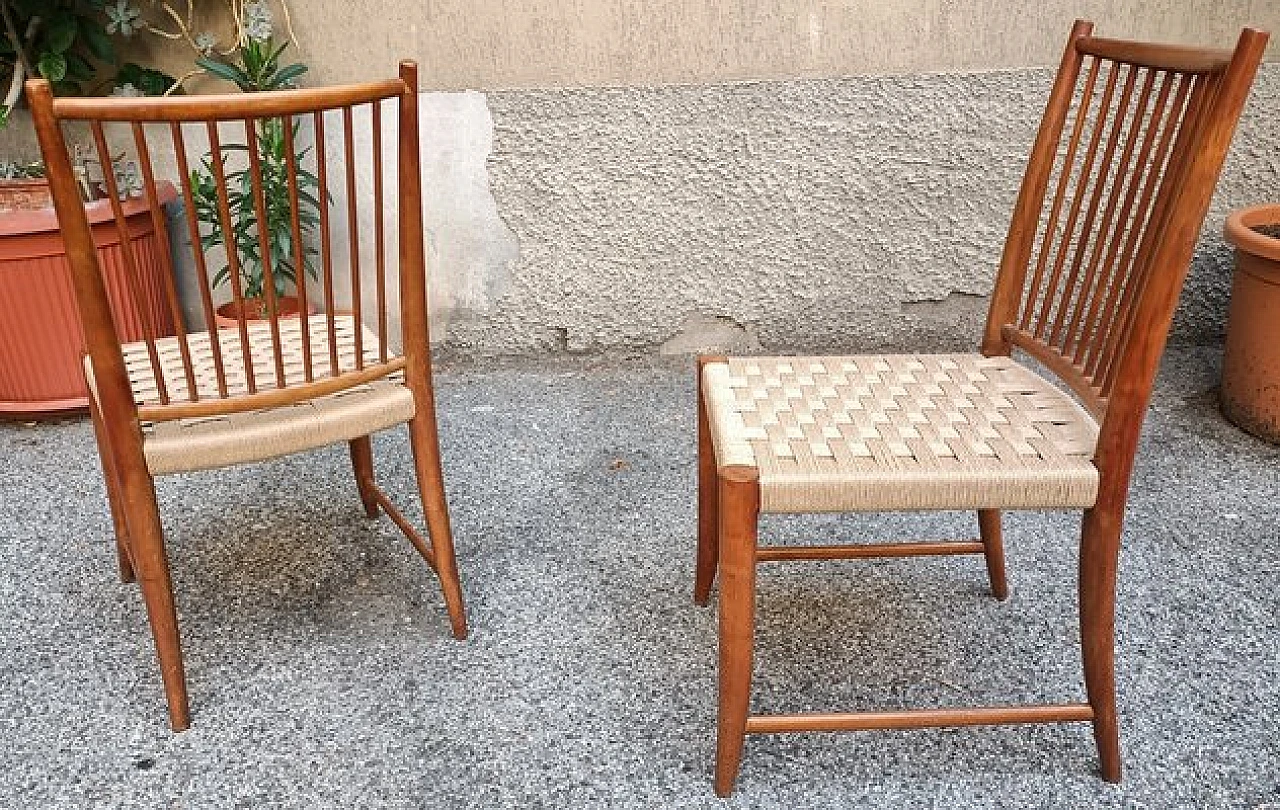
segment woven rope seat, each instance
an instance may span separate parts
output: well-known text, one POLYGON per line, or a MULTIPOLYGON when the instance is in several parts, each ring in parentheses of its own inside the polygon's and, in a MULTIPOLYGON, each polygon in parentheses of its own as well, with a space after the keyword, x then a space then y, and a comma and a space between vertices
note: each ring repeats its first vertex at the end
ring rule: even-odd
MULTIPOLYGON (((214 468, 267 459, 362 436, 405 422, 415 415, 413 395, 397 375, 289 405, 229 414, 143 423, 144 453, 149 472, 155 475, 214 468)), ((188 335, 197 393, 202 399, 219 396, 212 340, 218 339, 229 397, 250 394, 238 329, 188 335)), ((161 400, 145 341, 121 346, 135 401, 140 405, 159 405, 161 400)), ((264 321, 248 324, 249 352, 255 381, 260 390, 276 387, 276 371, 270 324, 264 321)), ((280 319, 279 327, 286 386, 306 383, 301 319, 280 319)), ((155 342, 164 381, 172 403, 187 401, 188 393, 178 338, 162 338, 155 342)), ((308 317, 313 380, 333 377, 327 318, 324 314, 308 317)), ((356 370, 355 317, 339 315, 333 317, 338 374, 356 370)), ((378 364, 378 338, 362 325, 361 350, 366 366, 378 364)), ((91 391, 95 391, 92 369, 86 357, 85 368, 91 391)))
POLYGON ((747 466, 759 470, 761 512, 785 512, 991 508, 1076 508, 1093 506, 1098 490, 1098 473, 1091 460, 1098 433, 1097 423, 1075 400, 1011 358, 958 354, 825 357, 747 357, 707 363, 701 382, 718 466, 747 466))

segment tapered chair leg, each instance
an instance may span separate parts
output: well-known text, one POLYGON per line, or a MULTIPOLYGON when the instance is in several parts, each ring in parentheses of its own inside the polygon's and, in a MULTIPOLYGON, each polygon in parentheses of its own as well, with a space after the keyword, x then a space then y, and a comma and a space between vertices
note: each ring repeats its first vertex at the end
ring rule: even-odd
POLYGON ((437 570, 455 638, 464 639, 467 635, 467 622, 457 567, 443 482, 437 431, 433 408, 423 409, 408 424, 416 474, 437 570))
POLYGON ((714 788, 718 796, 725 797, 731 793, 740 767, 749 711, 753 658, 756 554, 759 505, 758 470, 746 467, 727 467, 719 471, 719 548, 721 581, 719 599, 719 689, 717 743, 714 788))
POLYGON ((715 455, 701 384, 701 369, 704 364, 701 360, 698 364, 697 406, 698 412, 698 529, 694 597, 695 604, 706 605, 716 573, 718 550, 718 482, 715 455))
POLYGON ((1096 507, 1086 512, 1082 532, 1079 590, 1082 654, 1087 694, 1094 713, 1093 723, 1094 735, 1099 754, 1101 774, 1107 782, 1120 782, 1121 771, 1118 722, 1116 707, 1114 633, 1115 592, 1121 519, 1096 507))
POLYGON ((377 517, 379 510, 376 494, 376 486, 374 474, 371 438, 367 435, 349 441, 349 447, 351 460, 359 494, 367 516, 371 518, 377 517))
POLYGON ((992 592, 997 599, 1002 601, 1008 598, 1008 587, 1007 583, 1001 521, 1001 512, 997 509, 980 509, 978 513, 979 528, 992 592))
POLYGON ((129 531, 135 569, 141 588, 157 652, 173 730, 182 731, 189 727, 189 708, 175 602, 153 482, 144 469, 121 475, 122 503, 129 531))
POLYGON ((90 411, 112 519, 120 580, 127 583, 136 581, 132 562, 126 521, 121 500, 119 477, 97 403, 90 397, 90 411))

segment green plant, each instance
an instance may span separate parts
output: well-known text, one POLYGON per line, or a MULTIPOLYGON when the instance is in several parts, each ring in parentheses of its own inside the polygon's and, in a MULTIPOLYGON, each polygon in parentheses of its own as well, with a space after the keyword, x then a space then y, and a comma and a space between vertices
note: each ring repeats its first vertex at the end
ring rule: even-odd
POLYGON ((251 39, 238 50, 239 64, 233 61, 208 57, 202 57, 196 60, 196 64, 209 73, 237 85, 241 91, 250 92, 285 89, 295 87, 297 78, 307 71, 307 67, 300 63, 281 66, 278 59, 289 44, 287 40, 277 46, 271 37, 261 40, 251 39))
MULTIPOLYGON (((300 166, 310 148, 297 149, 294 175, 298 194, 298 220, 303 242, 301 251, 303 268, 298 268, 292 228, 293 210, 290 189, 284 119, 274 118, 257 121, 254 132, 261 175, 261 191, 265 212, 268 254, 276 296, 284 295, 288 284, 296 285, 299 270, 315 276, 313 235, 319 223, 318 179, 300 166)), ((205 156, 201 167, 192 171, 191 182, 197 218, 202 225, 201 245, 204 250, 219 246, 235 251, 244 296, 248 298, 262 297, 266 283, 253 178, 249 168, 227 171, 227 155, 244 152, 247 161, 248 145, 227 144, 219 156, 225 176, 232 237, 227 240, 219 210, 213 156, 205 156)), ((300 63, 280 65, 280 58, 289 43, 276 44, 267 29, 262 38, 251 38, 235 53, 236 61, 203 56, 196 64, 211 74, 235 83, 244 93, 290 88, 308 68, 300 63)), ((214 287, 229 283, 231 272, 230 261, 214 272, 214 287)), ((294 120, 289 125, 296 144, 301 125, 294 120)))
POLYGON ((15 179, 33 179, 45 177, 45 168, 42 161, 28 162, 0 161, 0 179, 10 180, 15 179))
POLYGON ((107 0, 0 0, 0 14, 3 18, 4 36, 0 42, 0 63, 9 73, 9 85, 0 109, 1 124, 20 95, 23 79, 31 75, 49 79, 58 95, 76 95, 88 90, 102 64, 113 64, 116 60, 116 51, 104 17, 107 0))
MULTIPOLYGON (((110 93, 123 96, 160 95, 182 92, 185 80, 208 72, 228 79, 221 66, 232 64, 213 57, 262 48, 261 43, 270 39, 274 17, 268 0, 224 0, 233 26, 229 45, 212 31, 196 29, 196 0, 0 0, 3 29, 0 33, 0 76, 8 76, 8 86, 0 106, 0 128, 7 123, 8 114, 20 97, 24 78, 41 77, 50 81, 56 95, 110 93), (160 70, 130 61, 119 62, 116 39, 130 40, 141 35, 188 46, 202 64, 178 78, 160 70)), ((283 13, 289 39, 293 41, 287 0, 272 0, 283 13)), ((276 80, 283 86, 303 71, 289 65, 276 80)), ((282 48, 266 54, 278 60, 282 48)), ((264 65, 271 60, 254 57, 255 64, 264 65)), ((269 75, 280 71, 277 65, 270 67, 269 75)), ((255 75, 250 83, 268 77, 255 75)), ((263 80, 256 89, 268 89, 263 80)))
MULTIPOLYGON (((197 220, 206 227, 200 234, 201 246, 205 251, 219 246, 235 251, 243 294, 246 298, 262 298, 266 284, 255 186, 250 168, 226 171, 228 153, 247 152, 248 148, 241 144, 223 145, 221 158, 225 178, 233 246, 228 246, 221 216, 212 156, 205 156, 201 167, 192 171, 190 179, 197 220)), ((255 128, 261 174, 261 191, 265 212, 265 230, 275 295, 286 295, 287 285, 296 285, 298 270, 292 228, 293 211, 289 183, 289 171, 283 119, 263 119, 255 128)), ((317 252, 311 241, 319 222, 318 180, 313 174, 298 167, 294 173, 299 203, 298 220, 303 242, 301 248, 303 270, 313 277, 317 275, 313 260, 317 252)), ((229 260, 213 274, 213 284, 217 288, 230 280, 231 268, 229 260)), ((311 148, 303 148, 294 153, 299 164, 311 148)), ((291 124, 296 142, 300 126, 296 121, 291 124)))

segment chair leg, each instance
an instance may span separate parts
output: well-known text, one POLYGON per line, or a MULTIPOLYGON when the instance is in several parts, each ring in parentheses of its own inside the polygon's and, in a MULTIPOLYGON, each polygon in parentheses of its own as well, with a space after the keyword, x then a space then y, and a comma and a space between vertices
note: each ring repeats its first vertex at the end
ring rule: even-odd
POLYGON ((997 509, 979 509, 978 514, 979 529, 993 595, 1002 601, 1008 598, 1008 587, 1007 583, 1001 521, 1001 512, 997 509))
POLYGON ((377 517, 379 509, 375 493, 376 489, 370 436, 365 435, 349 441, 349 447, 352 466, 360 497, 366 513, 369 518, 377 517))
POLYGON ((703 363, 698 363, 699 378, 697 387, 698 429, 698 528, 694 599, 696 604, 706 606, 716 573, 718 550, 718 483, 715 457, 701 385, 701 370, 703 363))
MULTIPOLYGON (((123 510, 129 529, 134 563, 147 611, 160 665, 173 731, 183 731, 189 726, 189 708, 175 602, 153 482, 145 469, 121 470, 121 489, 123 510)), ((125 458, 121 466, 130 462, 125 458)))
POLYGON ((466 638, 468 630, 451 531, 442 473, 436 421, 433 408, 422 409, 408 424, 417 480, 437 569, 454 636, 459 639, 466 638))
POLYGON ((90 396, 90 411, 113 523, 119 573, 121 581, 127 583, 136 581, 132 562, 126 521, 121 501, 120 484, 113 454, 97 403, 90 396))
POLYGON ((717 796, 726 797, 731 793, 740 767, 749 712, 753 659, 756 554, 759 505, 758 470, 744 467, 727 467, 719 472, 719 546, 721 581, 719 599, 719 693, 717 743, 714 788, 717 796))
POLYGON ((1079 590, 1082 654, 1087 694, 1094 713, 1093 726, 1102 776, 1108 782, 1119 782, 1121 777, 1119 734, 1116 706, 1114 638, 1115 591, 1121 524, 1120 516, 1096 508, 1086 511, 1082 531, 1079 590))

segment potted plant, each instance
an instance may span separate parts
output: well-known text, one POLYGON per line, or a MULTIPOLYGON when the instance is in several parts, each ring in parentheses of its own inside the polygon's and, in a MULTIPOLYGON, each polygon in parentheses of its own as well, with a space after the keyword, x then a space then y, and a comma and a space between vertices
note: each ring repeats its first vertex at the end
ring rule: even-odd
MULTIPOLYGON (((81 365, 83 341, 65 250, 41 162, 7 161, 0 169, 0 415, 55 412, 87 406, 87 393, 81 365)), ((0 105, 0 127, 11 125, 11 114, 20 99, 24 78, 47 78, 59 96, 110 91, 120 74, 158 93, 173 87, 171 76, 133 64, 119 65, 113 38, 132 34, 142 26, 127 2, 108 5, 102 0, 0 0, 0 87, 5 87, 0 105)), ((88 218, 123 339, 142 339, 144 314, 164 332, 172 331, 171 319, 160 292, 168 257, 159 256, 163 241, 155 231, 148 201, 141 198, 135 168, 123 161, 104 170, 115 172, 120 185, 127 238, 122 238, 110 203, 88 181, 85 163, 78 161, 88 218), (128 292, 126 251, 132 252, 140 271, 138 300, 128 292)), ((161 204, 177 197, 172 184, 161 183, 156 192, 161 204)))
POLYGON ((1225 236, 1236 248, 1231 299, 1228 315, 1221 393, 1222 410, 1228 419, 1248 432, 1273 443, 1280 443, 1280 204, 1264 204, 1235 211, 1226 219, 1225 236))
MULTIPOLYGON (((259 119, 254 128, 266 222, 267 244, 274 296, 267 296, 265 271, 253 177, 241 158, 239 168, 228 167, 229 159, 247 152, 246 144, 223 144, 218 159, 226 182, 231 235, 229 239, 220 214, 212 155, 205 156, 200 167, 192 171, 190 181, 197 222, 202 226, 199 238, 204 251, 219 247, 235 253, 242 301, 232 300, 217 308, 218 327, 236 327, 240 321, 268 317, 273 300, 279 315, 296 315, 302 308, 294 292, 299 271, 317 276, 313 259, 317 252, 312 238, 319 224, 318 178, 300 166, 310 147, 295 147, 299 229, 303 244, 295 251, 292 227, 293 215, 284 119, 259 119), (296 266, 299 252, 303 266, 296 266)), ((301 64, 280 65, 280 57, 289 43, 276 44, 267 30, 265 38, 250 38, 232 61, 204 57, 196 63, 213 75, 231 81, 245 93, 290 88, 307 68, 301 64)), ((230 286, 233 269, 229 261, 217 269, 212 280, 215 288, 230 286)), ((298 143, 301 121, 288 121, 294 143, 298 143)))
MULTIPOLYGON (((49 80, 56 94, 110 93, 114 95, 158 95, 184 91, 186 80, 208 73, 222 77, 221 68, 207 70, 202 64, 177 80, 161 71, 118 60, 115 41, 145 34, 188 44, 202 62, 238 53, 252 42, 270 42, 272 13, 263 0, 233 3, 233 36, 228 47, 211 33, 195 29, 195 0, 0 0, 0 88, 8 87, 0 106, 0 127, 8 125, 25 77, 38 76, 49 80)), ((51 207, 0 213, 0 415, 46 413, 86 406, 87 396, 80 359, 83 342, 68 267, 56 217, 51 207)), ((166 334, 174 327, 162 294, 163 275, 170 267, 169 257, 159 255, 163 240, 155 233, 148 200, 142 198, 136 169, 126 160, 106 170, 116 172, 128 239, 121 239, 110 200, 93 200, 102 193, 81 170, 87 214, 123 340, 142 339, 142 311, 166 334), (125 251, 131 251, 141 272, 137 302, 125 277, 125 251)), ((18 195, 26 207, 45 202, 37 189, 41 166, 21 162, 1 171, 20 183, 18 195)), ((277 64, 281 48, 272 47, 258 65, 278 82, 289 81, 306 69, 294 65, 283 71, 277 64)), ((170 203, 177 195, 171 183, 157 184, 159 203, 170 203)))

